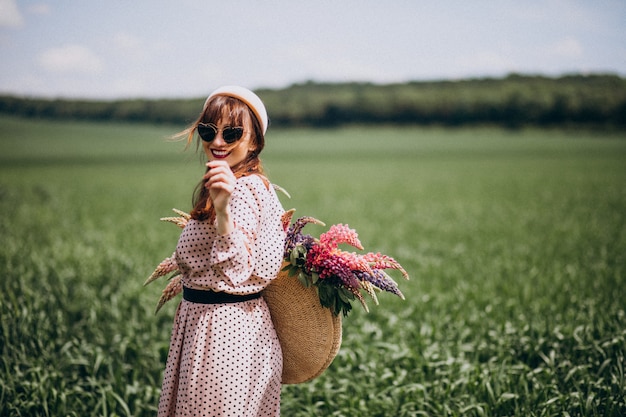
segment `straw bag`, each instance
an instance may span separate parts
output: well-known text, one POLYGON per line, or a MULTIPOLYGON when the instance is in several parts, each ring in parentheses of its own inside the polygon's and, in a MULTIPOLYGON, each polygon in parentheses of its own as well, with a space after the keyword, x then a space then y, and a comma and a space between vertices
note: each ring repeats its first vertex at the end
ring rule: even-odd
POLYGON ((283 356, 283 363, 282 384, 296 384, 309 381, 317 377, 327 369, 339 351, 342 337, 342 326, 341 315, 334 316, 330 309, 321 306, 316 288, 312 287, 307 288, 302 285, 296 276, 288 276, 288 272, 282 270, 278 275, 263 292, 263 296, 269 308, 274 326, 281 344, 283 356))

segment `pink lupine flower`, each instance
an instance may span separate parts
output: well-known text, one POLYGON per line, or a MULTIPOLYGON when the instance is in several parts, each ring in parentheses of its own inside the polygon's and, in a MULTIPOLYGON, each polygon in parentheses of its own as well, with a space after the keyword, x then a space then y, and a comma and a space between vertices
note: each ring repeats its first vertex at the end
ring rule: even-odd
POLYGON ((372 269, 394 269, 399 270, 407 280, 409 276, 405 269, 393 258, 379 253, 369 253, 364 255, 364 259, 371 264, 372 269))
POLYGON ((361 243, 358 238, 358 234, 354 229, 350 229, 347 225, 338 224, 331 226, 329 230, 320 236, 320 242, 322 245, 326 245, 335 249, 340 243, 346 243, 358 249, 362 250, 363 248, 361 243))

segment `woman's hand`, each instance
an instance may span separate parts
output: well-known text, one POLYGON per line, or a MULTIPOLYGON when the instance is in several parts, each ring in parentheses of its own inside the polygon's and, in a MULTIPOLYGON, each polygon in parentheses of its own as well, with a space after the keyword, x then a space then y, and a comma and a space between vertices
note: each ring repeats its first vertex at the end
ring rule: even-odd
POLYGON ((205 186, 209 191, 210 196, 216 214, 217 230, 220 235, 224 235, 230 233, 234 228, 234 224, 231 219, 229 205, 230 199, 235 187, 236 178, 226 161, 211 161, 206 164, 210 168, 203 178, 207 180, 205 186))

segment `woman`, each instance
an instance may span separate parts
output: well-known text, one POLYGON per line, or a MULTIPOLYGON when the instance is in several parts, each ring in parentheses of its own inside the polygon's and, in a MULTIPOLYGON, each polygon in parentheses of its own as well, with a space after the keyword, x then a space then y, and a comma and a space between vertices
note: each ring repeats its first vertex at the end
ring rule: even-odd
POLYGON ((266 303, 259 294, 279 272, 283 254, 285 233, 281 223, 282 207, 270 183, 264 176, 259 155, 263 148, 268 121, 263 103, 254 93, 241 87, 227 86, 214 91, 207 99, 200 117, 190 128, 181 133, 191 144, 196 133, 208 159, 206 172, 195 194, 191 219, 181 234, 176 251, 176 260, 182 274, 183 298, 176 312, 159 406, 159 416, 277 416, 280 412, 280 395, 282 364, 282 353, 266 303))

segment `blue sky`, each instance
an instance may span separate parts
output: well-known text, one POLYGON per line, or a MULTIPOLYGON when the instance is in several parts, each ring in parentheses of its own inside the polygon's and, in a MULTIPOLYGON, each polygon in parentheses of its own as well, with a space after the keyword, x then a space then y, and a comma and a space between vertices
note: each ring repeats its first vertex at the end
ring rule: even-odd
POLYGON ((498 77, 511 72, 541 74, 552 76, 568 73, 612 72, 626 77, 626 0, 502 0, 482 1, 356 0, 314 1, 230 0, 220 1, 180 0, 165 1, 153 0, 0 0, 0 94, 71 98, 186 97, 203 96, 219 85, 235 83, 252 88, 266 87, 277 88, 304 81, 366 81, 378 83, 491 76, 498 77))

